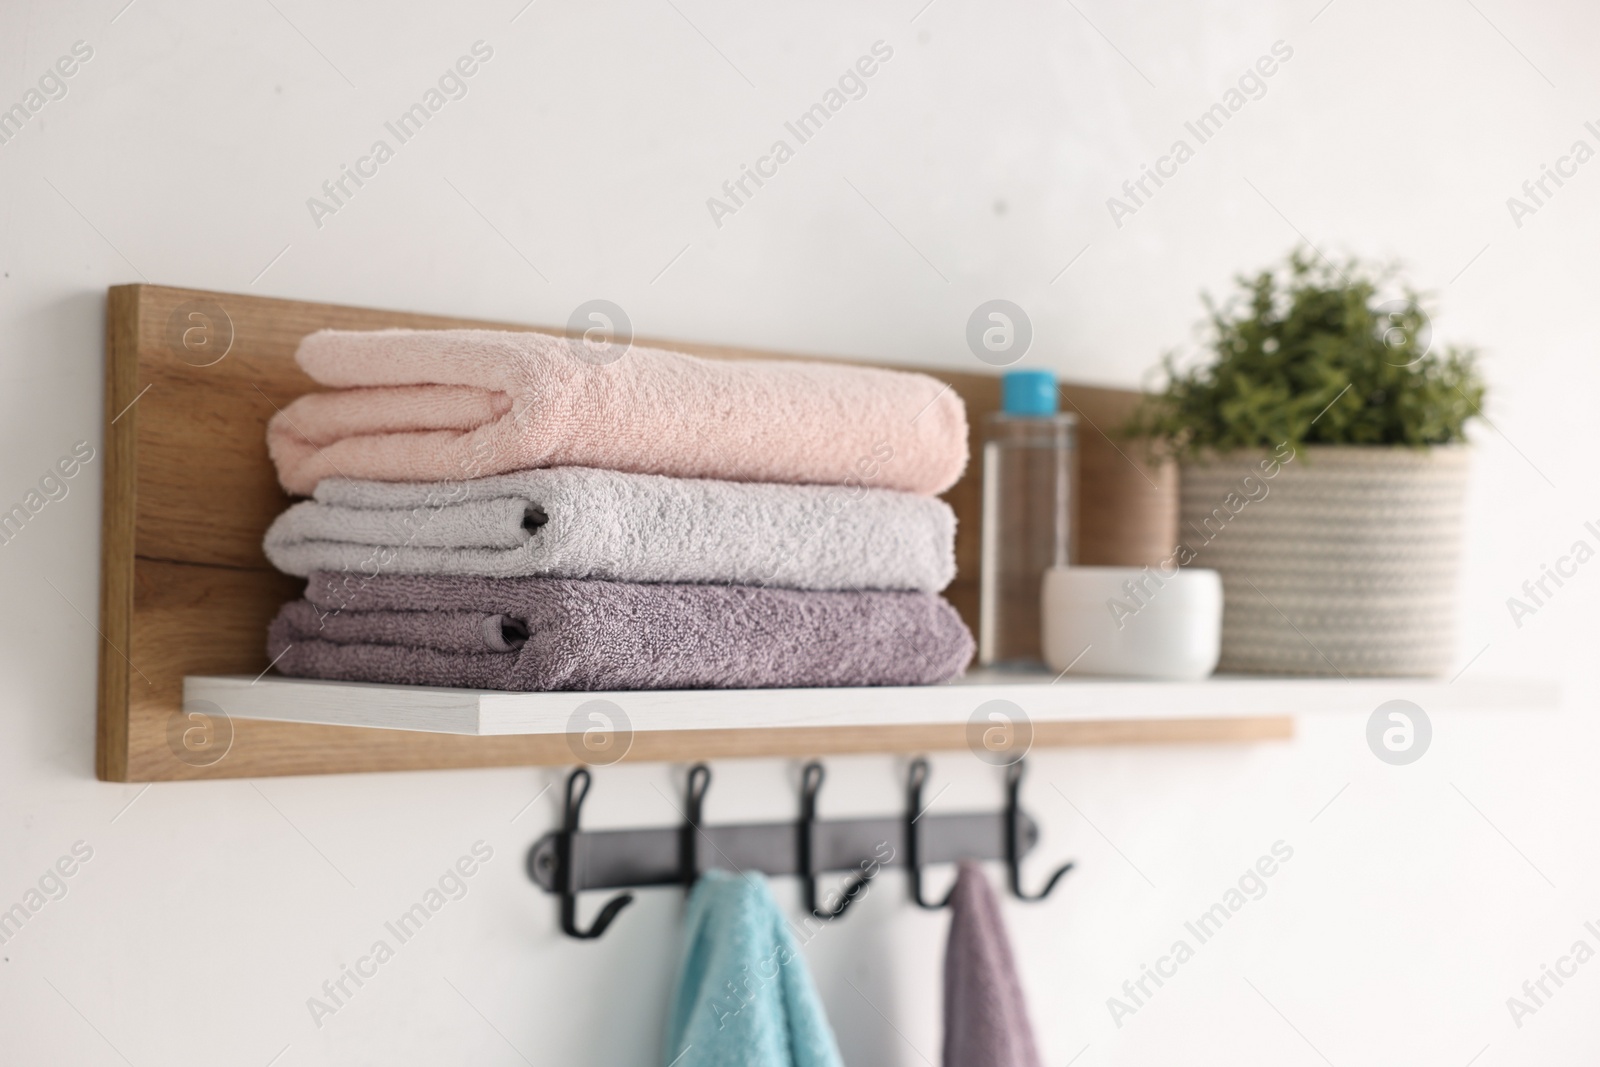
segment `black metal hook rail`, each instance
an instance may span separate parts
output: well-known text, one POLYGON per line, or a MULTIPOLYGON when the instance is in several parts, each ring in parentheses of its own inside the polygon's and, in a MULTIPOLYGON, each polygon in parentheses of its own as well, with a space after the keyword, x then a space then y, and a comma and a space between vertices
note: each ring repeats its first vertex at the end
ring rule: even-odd
POLYGON ((913 760, 908 776, 906 812, 899 817, 823 821, 816 818, 816 801, 825 776, 821 763, 811 762, 803 770, 800 817, 790 822, 704 826, 700 820, 711 771, 702 763, 690 769, 683 824, 677 827, 589 831, 579 829, 579 816, 592 779, 587 768, 578 768, 568 776, 562 828, 543 836, 529 851, 526 870, 537 885, 561 897, 562 929, 573 938, 597 939, 634 897, 625 891, 606 903, 588 929, 577 925, 577 896, 581 891, 675 885, 690 888, 703 870, 714 868, 800 876, 806 909, 823 921, 839 918, 882 867, 906 867, 913 900, 924 908, 943 908, 950 896, 933 903, 923 896, 922 866, 967 860, 1006 862, 1009 887, 1018 899, 1032 901, 1047 898, 1073 865, 1069 863, 1055 871, 1039 894, 1026 894, 1021 887, 1020 860, 1038 844, 1039 826, 1020 808, 1021 761, 1007 768, 1006 807, 998 812, 935 814, 925 812, 921 794, 929 773, 926 759, 913 760), (830 907, 818 906, 816 875, 832 871, 857 872, 830 907))

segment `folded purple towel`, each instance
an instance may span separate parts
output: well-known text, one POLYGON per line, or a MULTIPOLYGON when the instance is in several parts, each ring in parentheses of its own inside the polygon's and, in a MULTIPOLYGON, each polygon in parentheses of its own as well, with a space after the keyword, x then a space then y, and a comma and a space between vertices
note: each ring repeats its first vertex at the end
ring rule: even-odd
POLYGON ((380 645, 427 649, 441 652, 473 654, 513 652, 525 645, 528 634, 526 626, 507 615, 468 611, 331 611, 305 600, 285 604, 279 613, 291 631, 337 645, 380 645))
POLYGON ((996 896, 978 864, 963 861, 951 901, 952 914, 945 960, 944 987, 944 1036, 943 1067, 1042 1067, 996 896))
POLYGON ((911 592, 834 592, 709 585, 643 584, 570 579, 433 576, 364 576, 317 571, 309 581, 305 600, 285 605, 269 629, 268 654, 283 674, 341 680, 529 691, 921 685, 946 681, 961 675, 974 650, 973 638, 952 607, 935 595, 911 592))

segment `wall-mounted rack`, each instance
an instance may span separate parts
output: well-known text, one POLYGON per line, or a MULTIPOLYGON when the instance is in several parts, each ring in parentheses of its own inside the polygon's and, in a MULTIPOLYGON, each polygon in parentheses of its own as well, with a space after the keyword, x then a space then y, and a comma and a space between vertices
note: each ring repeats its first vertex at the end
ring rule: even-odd
POLYGON ((942 908, 949 900, 929 901, 923 893, 922 865, 969 860, 1004 860, 1013 896, 1026 901, 1045 900, 1074 866, 1071 862, 1056 869, 1036 894, 1022 890, 1021 859, 1038 843, 1038 826, 1019 806, 1024 764, 1020 759, 1005 767, 1007 807, 996 813, 929 814, 922 800, 929 765, 920 757, 908 769, 905 811, 899 818, 822 821, 816 818, 817 797, 826 775, 822 764, 812 760, 802 771, 799 817, 794 822, 705 826, 701 820, 704 798, 711 782, 710 768, 702 763, 690 769, 680 827, 592 831, 580 829, 581 809, 591 784, 590 770, 580 767, 567 777, 562 828, 539 839, 528 852, 527 871, 534 882, 561 899, 561 929, 571 937, 598 939, 634 897, 626 891, 606 902, 586 928, 578 922, 578 894, 586 890, 669 886, 692 887, 701 872, 712 867, 800 878, 805 911, 818 921, 840 919, 884 867, 905 867, 914 902, 927 909, 942 908), (854 871, 848 882, 819 901, 816 881, 819 873, 854 871))

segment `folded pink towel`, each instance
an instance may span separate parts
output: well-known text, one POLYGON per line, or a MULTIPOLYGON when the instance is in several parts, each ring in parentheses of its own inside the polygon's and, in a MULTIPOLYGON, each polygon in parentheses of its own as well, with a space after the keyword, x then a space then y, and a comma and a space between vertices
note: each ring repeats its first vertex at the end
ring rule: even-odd
POLYGON ((306 496, 327 476, 388 481, 457 480, 532 468, 582 466, 683 477, 746 481, 859 485, 936 495, 956 483, 967 461, 967 425, 963 402, 948 386, 926 375, 818 362, 710 360, 639 346, 603 366, 583 359, 567 339, 538 333, 473 330, 359 332, 323 330, 302 339, 296 360, 316 380, 340 391, 302 396, 271 419, 268 446, 285 490, 306 496))

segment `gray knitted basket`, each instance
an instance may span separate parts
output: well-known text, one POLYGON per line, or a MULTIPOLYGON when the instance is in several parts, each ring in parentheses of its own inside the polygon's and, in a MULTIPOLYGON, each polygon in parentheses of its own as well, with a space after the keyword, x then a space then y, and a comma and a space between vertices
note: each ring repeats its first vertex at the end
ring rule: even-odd
POLYGON ((1460 561, 1468 461, 1467 447, 1308 446, 1269 477, 1269 453, 1229 453, 1181 464, 1180 541, 1195 553, 1190 565, 1218 569, 1225 587, 1220 671, 1353 676, 1435 676, 1447 671, 1454 654, 1455 595, 1460 561))

